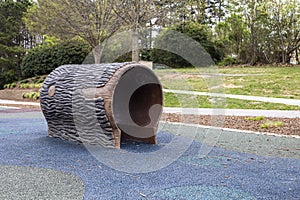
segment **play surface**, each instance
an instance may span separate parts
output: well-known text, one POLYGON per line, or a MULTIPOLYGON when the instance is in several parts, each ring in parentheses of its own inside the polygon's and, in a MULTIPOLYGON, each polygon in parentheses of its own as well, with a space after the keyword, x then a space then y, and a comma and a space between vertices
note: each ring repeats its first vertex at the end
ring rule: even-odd
POLYGON ((197 137, 191 138, 188 132, 193 130, 184 126, 178 127, 172 124, 162 125, 158 134, 158 145, 151 145, 132 142, 123 142, 120 150, 105 150, 104 160, 96 156, 102 155, 82 144, 76 144, 47 137, 47 125, 41 114, 28 112, 16 113, 0 112, 0 199, 140 199, 183 199, 188 200, 203 199, 239 199, 281 199, 298 200, 300 196, 300 162, 299 149, 300 139, 294 138, 278 138, 273 136, 255 135, 248 135, 244 133, 232 133, 224 131, 214 138, 217 140, 212 147, 205 143, 204 130, 197 129, 197 137), (133 164, 137 158, 146 159, 136 163, 136 171, 133 164), (205 155, 201 154, 203 148, 207 150, 205 155), (163 162, 170 158, 174 159, 169 162, 163 162), (227 137, 231 134, 231 138, 227 137), (249 144, 245 144, 248 140, 249 144))

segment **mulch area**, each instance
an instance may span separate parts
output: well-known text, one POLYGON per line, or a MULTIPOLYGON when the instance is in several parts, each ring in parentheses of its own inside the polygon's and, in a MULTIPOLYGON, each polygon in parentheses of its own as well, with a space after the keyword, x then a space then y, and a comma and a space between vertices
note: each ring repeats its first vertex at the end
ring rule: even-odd
POLYGON ((164 113, 162 117, 162 121, 176 122, 180 122, 194 124, 198 124, 206 126, 212 126, 226 128, 242 130, 254 131, 255 132, 270 133, 284 135, 295 135, 300 136, 300 118, 266 118, 262 120, 258 121, 246 119, 248 118, 252 118, 254 117, 240 116, 220 116, 198 115, 182 115, 178 114, 164 113), (268 128, 262 128, 261 125, 268 122, 282 122, 283 124, 282 126, 278 127, 270 125, 268 128))

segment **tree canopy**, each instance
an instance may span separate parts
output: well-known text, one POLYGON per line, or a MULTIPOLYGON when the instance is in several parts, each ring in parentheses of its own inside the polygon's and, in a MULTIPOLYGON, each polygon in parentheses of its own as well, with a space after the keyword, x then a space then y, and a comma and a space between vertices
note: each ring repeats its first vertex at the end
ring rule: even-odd
POLYGON ((0 0, 0 89, 4 83, 15 80, 22 77, 21 63, 24 53, 25 55, 26 41, 26 37, 28 37, 28 34, 22 21, 23 14, 31 4, 31 0, 16 0, 18 1, 10 0, 0 0))
MULTIPOLYGON (((53 0, 49 1, 39 0, 37 4, 29 9, 25 18, 24 19, 29 30, 36 33, 53 35, 59 38, 67 38, 69 39, 78 36, 82 38, 93 47, 96 47, 102 43, 116 32, 120 27, 120 22, 113 10, 114 0, 96 0, 92 1, 88 0, 53 0)), ((94 51, 95 62, 99 64, 101 56, 101 48, 95 48, 94 51)))
MULTIPOLYGON (((41 0, 0 0, 0 88, 4 83, 14 81, 23 76, 21 64, 26 52, 41 41, 41 45, 55 41, 64 42, 75 37, 82 39, 92 47, 95 63, 101 63, 102 54, 107 40, 118 32, 133 30, 132 35, 128 35, 127 40, 131 40, 132 46, 132 59, 137 61, 140 56, 138 45, 146 45, 148 50, 142 51, 142 58, 151 59, 149 52, 156 40, 164 42, 161 35, 156 38, 157 33, 138 31, 146 27, 154 27, 165 34, 167 30, 172 29, 190 36, 201 43, 204 47, 216 61, 227 59, 232 63, 253 65, 257 64, 290 63, 299 63, 300 39, 300 0, 184 0, 83 0, 53 0, 49 1, 41 0), (36 36, 43 39, 37 41, 36 36), (46 34, 48 39, 44 42, 46 34)), ((111 52, 117 51, 117 45, 111 52)), ((127 52, 126 58, 130 57, 127 52)))

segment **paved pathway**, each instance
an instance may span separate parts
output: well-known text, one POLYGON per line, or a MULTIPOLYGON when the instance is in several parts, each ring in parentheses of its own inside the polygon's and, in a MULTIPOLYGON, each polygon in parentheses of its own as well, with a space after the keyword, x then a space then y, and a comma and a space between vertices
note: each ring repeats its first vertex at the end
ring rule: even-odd
POLYGON ((0 99, 0 106, 1 104, 4 105, 23 105, 36 106, 40 106, 40 103, 32 102, 15 101, 11 100, 4 100, 0 99))
POLYGON ((237 95, 227 94, 212 93, 204 92, 185 91, 181 90, 166 90, 165 88, 164 92, 166 92, 178 94, 195 95, 202 96, 221 97, 222 98, 230 98, 244 100, 256 101, 273 103, 277 103, 289 105, 300 106, 300 100, 291 99, 279 98, 262 97, 258 96, 237 95))
POLYGON ((8 106, 0 106, 0 110, 14 109, 18 109, 20 108, 8 106))

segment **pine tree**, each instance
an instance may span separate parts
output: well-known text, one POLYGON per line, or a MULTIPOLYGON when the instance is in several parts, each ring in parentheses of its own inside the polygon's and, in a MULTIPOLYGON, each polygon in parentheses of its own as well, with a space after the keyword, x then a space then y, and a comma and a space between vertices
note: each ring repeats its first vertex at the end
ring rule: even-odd
POLYGON ((25 53, 24 46, 24 39, 28 34, 22 21, 23 14, 31 4, 30 0, 16 0, 18 1, 10 0, 0 0, 0 89, 5 83, 10 82, 22 77, 21 62, 23 57, 25 53))

